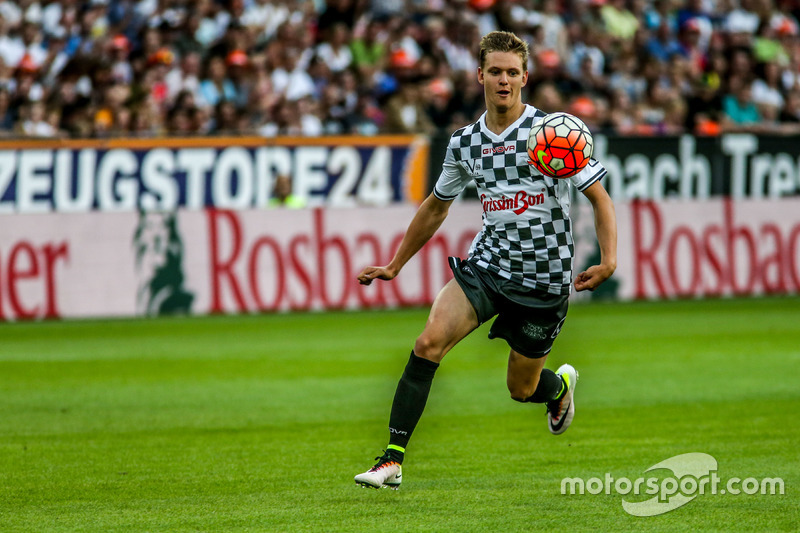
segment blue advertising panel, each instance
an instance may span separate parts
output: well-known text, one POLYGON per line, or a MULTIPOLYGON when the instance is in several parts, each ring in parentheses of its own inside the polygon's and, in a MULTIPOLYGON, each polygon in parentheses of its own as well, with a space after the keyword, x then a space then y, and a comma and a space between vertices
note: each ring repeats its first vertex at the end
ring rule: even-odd
POLYGON ((419 137, 387 137, 369 138, 341 137, 272 140, 255 138, 108 141, 104 142, 39 142, 3 143, 0 147, 0 213, 25 213, 152 210, 171 211, 180 207, 198 209, 209 207, 235 209, 267 207, 276 177, 284 174, 292 179, 294 193, 311 206, 383 205, 407 200, 415 182, 426 183, 427 177, 418 174, 427 168, 427 143, 419 137))

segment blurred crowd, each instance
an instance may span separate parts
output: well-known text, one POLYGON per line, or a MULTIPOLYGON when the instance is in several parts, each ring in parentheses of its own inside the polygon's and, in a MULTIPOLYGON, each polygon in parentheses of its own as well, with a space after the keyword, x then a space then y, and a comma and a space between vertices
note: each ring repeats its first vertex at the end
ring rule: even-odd
POLYGON ((0 1, 0 132, 7 137, 85 138, 220 135, 299 135, 405 133, 449 132, 476 119, 484 109, 482 89, 476 79, 478 40, 493 29, 512 30, 531 45, 530 78, 523 99, 546 111, 566 110, 582 117, 594 131, 633 135, 692 133, 709 136, 731 131, 800 133, 800 2, 793 0, 116 0, 63 1, 5 0, 0 1))

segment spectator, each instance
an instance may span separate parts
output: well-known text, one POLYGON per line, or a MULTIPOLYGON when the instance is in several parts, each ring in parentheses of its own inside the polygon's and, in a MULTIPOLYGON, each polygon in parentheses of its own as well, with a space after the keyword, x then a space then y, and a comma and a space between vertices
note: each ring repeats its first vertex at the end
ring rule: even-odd
POLYGON ((671 0, 654 0, 644 11, 643 18, 646 28, 654 31, 664 27, 670 33, 675 33, 678 26, 675 15, 672 9, 672 4, 671 0))
POLYGON ((220 100, 215 107, 214 122, 212 133, 216 135, 227 136, 232 136, 240 134, 239 127, 239 113, 233 101, 229 100, 220 100))
POLYGON ((685 51, 674 35, 669 25, 668 21, 664 20, 655 30, 655 34, 648 40, 646 47, 647 53, 651 56, 663 62, 667 62, 674 54, 683 54, 685 51))
POLYGON ((800 91, 795 90, 787 93, 785 105, 781 111, 779 118, 780 122, 790 125, 793 133, 797 133, 800 126, 800 91))
POLYGON ((130 84, 133 80, 133 69, 128 59, 130 48, 130 40, 123 34, 117 34, 109 41, 108 48, 109 55, 111 58, 111 64, 112 76, 115 82, 126 84, 130 84))
POLYGON ((436 45, 441 51, 444 57, 454 72, 466 72, 474 75, 478 65, 472 47, 474 44, 474 34, 478 28, 466 20, 460 19, 456 23, 452 24, 447 27, 447 34, 437 40, 436 45))
POLYGON ((353 64, 357 70, 361 82, 371 85, 374 83, 377 73, 385 68, 386 56, 386 49, 384 40, 381 36, 382 30, 382 24, 374 20, 370 20, 366 26, 363 36, 357 37, 351 42, 351 52, 353 60, 353 64))
POLYGON ((317 23, 319 34, 322 40, 327 40, 331 37, 327 34, 332 28, 338 24, 342 24, 348 28, 352 28, 360 13, 360 9, 359 3, 355 0, 325 0, 325 7, 319 17, 317 23))
POLYGON ((760 18, 751 8, 757 0, 740 0, 737 6, 726 15, 722 23, 722 29, 727 33, 730 46, 734 47, 750 45, 752 36, 756 34, 760 23, 760 18))
POLYGON ((780 68, 777 63, 773 62, 762 63, 757 66, 756 73, 757 77, 753 82, 751 87, 752 99, 762 114, 766 114, 773 115, 772 111, 765 108, 773 108, 779 112, 784 107, 785 101, 781 91, 780 68))
MULTIPOLYGON (((721 78, 719 73, 724 73, 725 65, 718 62, 716 66, 709 70, 696 87, 694 91, 687 100, 686 127, 688 131, 703 135, 718 135, 721 127, 722 109, 721 78)), ((724 62, 724 57, 719 60, 724 62)))
MULTIPOLYGON (((173 67, 174 59, 174 55, 170 49, 162 47, 149 57, 144 72, 142 85, 147 92, 154 103, 164 112, 168 109, 170 95, 167 81, 167 75, 173 67)), ((97 71, 95 71, 95 77, 94 84, 95 90, 101 90, 102 86, 111 81, 110 66, 108 69, 108 77, 103 76, 102 80, 97 79, 97 71)))
POLYGON ((593 58, 589 55, 585 55, 582 59, 578 76, 574 78, 580 87, 580 92, 587 93, 594 95, 600 95, 606 92, 608 82, 608 78, 602 75, 597 73, 593 63, 593 58))
POLYGON ((426 95, 425 99, 426 103, 426 113, 431 120, 436 129, 444 133, 449 126, 454 109, 454 105, 452 100, 453 88, 448 78, 439 77, 433 79, 429 82, 425 84, 423 90, 426 95))
POLYGON ((190 108, 180 107, 174 107, 167 113, 167 134, 174 136, 180 136, 184 137, 194 134, 195 129, 192 116, 192 111, 190 108))
POLYGON ((260 135, 267 137, 272 137, 280 135, 289 136, 300 136, 302 133, 302 126, 300 122, 299 117, 296 100, 288 100, 284 98, 275 106, 271 119, 269 121, 261 125, 257 130, 260 135))
POLYGON ((699 76, 702 72, 704 68, 706 60, 706 54, 705 49, 701 44, 701 22, 697 19, 689 19, 681 28, 678 38, 680 46, 682 50, 682 55, 688 60, 688 64, 693 77, 699 76))
POLYGON ((216 107, 221 101, 235 101, 237 97, 237 91, 231 80, 227 76, 227 71, 225 61, 221 56, 211 56, 206 60, 205 75, 204 79, 200 82, 199 91, 199 100, 201 105, 212 107, 216 107))
POLYGON ((731 87, 729 93, 724 96, 722 100, 723 112, 722 124, 725 131, 755 131, 762 118, 762 116, 752 99, 751 84, 745 81, 737 79, 735 84, 731 87))
MULTIPOLYGON (((248 40, 253 43, 260 43, 269 39, 277 26, 273 27, 271 32, 267 33, 266 28, 270 25, 278 10, 278 6, 273 6, 273 2, 269 0, 255 0, 244 5, 244 10, 239 21, 248 33, 248 40)), ((285 18, 279 22, 284 22, 285 18)))
POLYGON ((538 53, 535 59, 535 69, 529 76, 529 85, 534 87, 541 83, 551 83, 558 89, 561 94, 569 98, 582 91, 582 87, 576 80, 565 73, 561 63, 561 59, 554 50, 545 50, 538 53))
POLYGON ((600 29, 587 26, 579 28, 579 29, 572 52, 569 56, 567 68, 570 75, 574 77, 580 75, 581 66, 585 57, 589 57, 591 62, 593 76, 600 76, 605 74, 605 56, 602 49, 603 45, 603 34, 600 29))
POLYGON ((301 55, 301 51, 293 47, 287 47, 282 49, 280 56, 280 63, 272 72, 271 80, 275 91, 281 93, 289 100, 294 101, 307 96, 313 95, 315 91, 315 85, 313 80, 306 70, 298 63, 301 55))
POLYGON ((30 21, 25 21, 22 25, 20 38, 3 39, 0 43, 0 54, 6 64, 13 67, 17 67, 24 62, 28 68, 39 69, 43 66, 48 56, 48 52, 43 43, 43 37, 40 26, 30 21))
POLYGON ((253 83, 250 60, 244 50, 240 49, 235 49, 228 54, 225 62, 229 79, 235 88, 235 95, 232 100, 235 104, 237 108, 241 110, 245 108, 248 102, 253 83))
POLYGON ((560 93, 552 83, 541 83, 534 89, 534 93, 531 100, 533 105, 539 109, 547 113, 551 113, 563 110, 564 108, 564 102, 560 93))
MULTIPOLYGON (((223 37, 207 50, 207 54, 211 56, 217 56, 226 58, 235 51, 242 51, 247 49, 250 45, 246 29, 238 21, 234 20, 227 24, 223 37)), ((235 0, 233 3, 238 4, 239 0, 235 0)))
POLYGON ((40 101, 45 97, 45 89, 39 81, 40 73, 39 69, 33 61, 26 55, 18 64, 14 73, 14 78, 10 81, 9 86, 16 95, 14 101, 16 105, 23 105, 29 102, 40 101))
MULTIPOLYGON (((538 25, 543 29, 543 47, 547 49, 551 49, 556 51, 560 57, 568 57, 571 51, 569 46, 566 26, 563 19, 558 12, 558 4, 557 0, 542 0, 541 5, 541 12, 538 18, 538 25)), ((488 32, 481 32, 483 34, 488 32)))
POLYGON ((200 98, 200 91, 202 63, 201 55, 196 52, 188 51, 182 58, 178 67, 170 70, 165 77, 170 101, 174 101, 179 94, 185 91, 190 92, 196 100, 200 98))
POLYGON ((609 78, 608 85, 609 89, 613 91, 621 91, 625 92, 629 102, 635 102, 640 100, 646 89, 647 81, 641 76, 637 74, 638 70, 638 63, 637 56, 632 53, 625 53, 617 56, 612 65, 612 73, 609 78))
POLYGON ((383 118, 380 108, 367 92, 359 94, 355 109, 345 117, 345 130, 349 133, 366 136, 373 136, 379 134, 383 118))
POLYGON ((567 111, 583 120, 587 126, 593 131, 598 130, 605 119, 603 111, 605 111, 598 106, 598 102, 590 96, 583 94, 572 98, 567 107, 567 111))
POLYGON ((699 34, 699 43, 701 49, 706 50, 712 33, 712 26, 711 17, 704 7, 704 0, 686 0, 684 6, 677 10, 676 17, 677 28, 682 28, 686 26, 690 23, 696 28, 699 34))
POLYGON ((605 123, 601 129, 608 133, 616 133, 626 135, 630 135, 636 133, 636 123, 635 119, 636 111, 628 92, 621 89, 615 89, 612 94, 609 111, 605 123))
POLYGON ((753 56, 756 62, 777 62, 785 66, 789 61, 789 57, 781 42, 777 37, 776 29, 772 27, 768 21, 763 21, 759 26, 758 32, 753 41, 753 56))
POLYGON ((690 80, 699 78, 694 75, 690 69, 690 65, 686 58, 679 55, 673 55, 667 66, 665 74, 661 81, 662 85, 671 91, 675 97, 684 98, 689 96, 695 88, 690 80))
POLYGON ((624 41, 631 40, 639 26, 639 21, 633 13, 625 6, 626 0, 609 0, 601 9, 601 14, 606 32, 618 41, 624 41))
POLYGON ((345 90, 337 83, 330 83, 323 90, 321 101, 324 117, 323 123, 325 132, 331 134, 340 134, 349 132, 348 124, 349 116, 345 94, 345 90))
POLYGON ((11 131, 14 126, 15 120, 15 116, 11 105, 11 100, 9 92, 6 88, 0 88, 0 132, 6 132, 11 131))
POLYGON ((686 101, 682 98, 673 96, 666 102, 664 119, 660 129, 660 134, 673 135, 684 134, 688 111, 686 101))
POLYGON ((269 201, 268 206, 271 208, 287 208, 292 209, 303 208, 306 204, 303 199, 293 194, 293 186, 291 178, 286 174, 279 174, 276 178, 273 187, 272 196, 269 201))
POLYGON ((247 111, 250 116, 250 120, 252 127, 256 128, 271 121, 274 109, 280 100, 280 95, 274 91, 270 77, 265 68, 257 67, 254 76, 254 80, 247 107, 247 111))
POLYGON ((751 76, 753 72, 754 66, 754 61, 751 55, 751 51, 747 48, 741 47, 741 48, 730 49, 729 68, 728 78, 751 76))
MULTIPOLYGON (((476 120, 483 112, 485 108, 485 103, 482 85, 479 84, 474 74, 465 72, 455 73, 454 93, 460 96, 455 102, 454 109, 454 117, 448 130, 454 130, 453 125, 460 127, 476 120)), ((529 81, 528 86, 536 86, 529 81)))
POLYGON ((311 137, 323 135, 324 131, 323 124, 320 115, 319 106, 316 100, 310 96, 298 99, 298 112, 300 119, 300 130, 301 135, 311 137))
POLYGON ((330 29, 330 40, 320 43, 316 48, 316 54, 327 66, 334 73, 339 73, 350 67, 353 61, 353 57, 350 48, 348 47, 349 37, 349 30, 343 23, 338 23, 330 29))
POLYGON ((27 137, 56 137, 58 133, 57 129, 47 120, 46 110, 42 102, 31 102, 25 109, 18 127, 21 135, 27 137))
POLYGON ((198 0, 194 6, 195 12, 202 17, 197 25, 193 38, 201 45, 203 49, 207 49, 222 37, 230 20, 230 15, 221 10, 212 0, 198 0))
POLYGON ((421 102, 419 83, 406 83, 401 86, 401 90, 388 101, 386 113, 386 121, 384 128, 386 133, 400 134, 421 133, 433 133, 435 129, 433 124, 428 117, 421 102))
POLYGON ((116 137, 126 137, 130 135, 132 123, 132 112, 129 107, 121 107, 117 112, 110 134, 116 137))
POLYGON ((793 46, 790 55, 789 63, 786 67, 782 68, 781 76, 782 86, 784 91, 791 91, 796 89, 800 89, 800 46, 793 46))

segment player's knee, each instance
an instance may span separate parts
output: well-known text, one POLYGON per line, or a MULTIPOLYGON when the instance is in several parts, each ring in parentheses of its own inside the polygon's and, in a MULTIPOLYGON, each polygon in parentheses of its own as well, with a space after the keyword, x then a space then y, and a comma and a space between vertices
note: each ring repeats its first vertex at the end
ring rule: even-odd
POLYGON ((534 393, 538 383, 526 383, 508 382, 507 386, 512 400, 525 403, 534 393))
POLYGON ((523 403, 533 395, 533 391, 528 388, 513 388, 509 387, 510 396, 512 400, 523 403))
POLYGON ((511 395, 511 399, 518 402, 523 403, 525 403, 525 400, 530 396, 525 396, 524 394, 520 394, 512 390, 511 395))
POLYGON ((418 337, 415 343, 414 351, 417 356, 436 362, 439 362, 443 357, 443 345, 430 335, 424 333, 418 337))

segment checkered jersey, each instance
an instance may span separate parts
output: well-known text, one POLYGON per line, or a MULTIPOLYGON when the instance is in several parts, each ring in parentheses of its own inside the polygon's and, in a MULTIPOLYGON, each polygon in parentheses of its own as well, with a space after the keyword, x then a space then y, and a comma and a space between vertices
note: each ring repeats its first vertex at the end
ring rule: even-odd
POLYGON ((527 144, 530 128, 546 114, 527 104, 522 116, 501 135, 494 134, 485 126, 486 113, 475 123, 458 130, 451 136, 442 170, 433 192, 437 198, 446 201, 455 199, 471 180, 475 181, 482 207, 483 228, 472 243, 468 256, 480 266, 523 286, 555 294, 569 294, 572 280, 572 262, 574 250, 570 219, 570 185, 582 191, 603 177, 607 170, 594 159, 580 172, 569 179, 554 179, 540 174, 528 161, 527 144))

